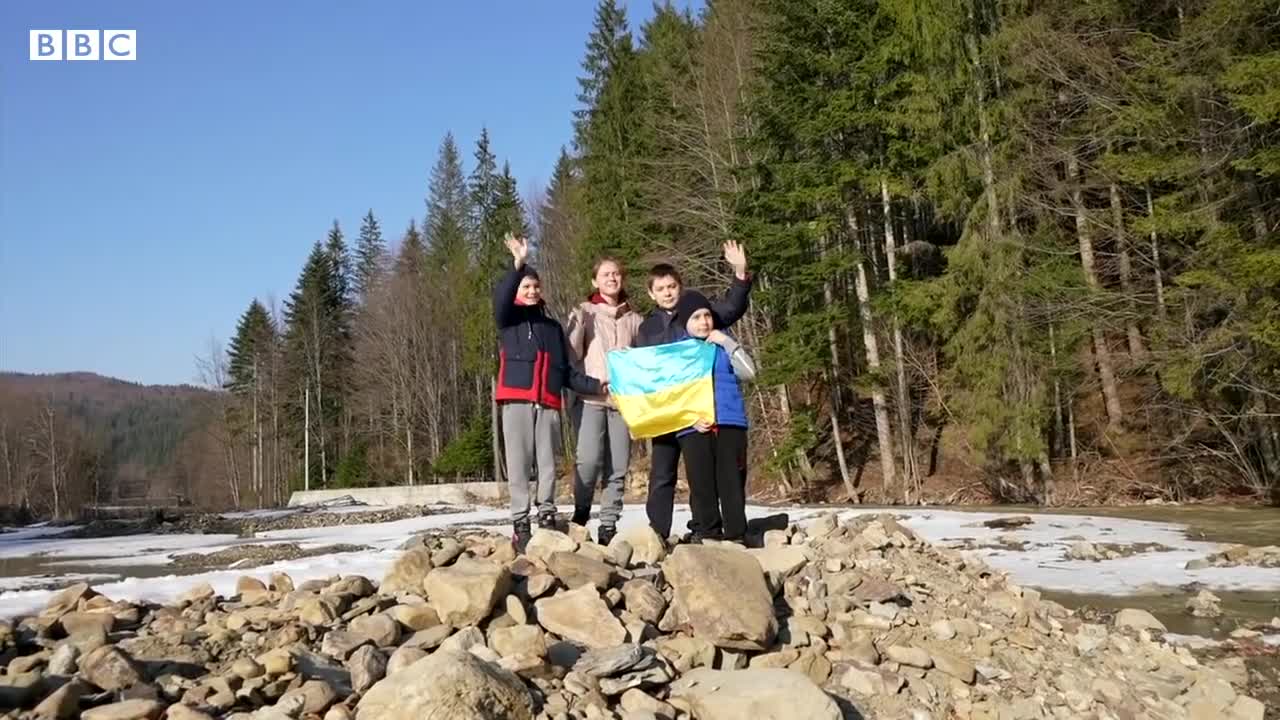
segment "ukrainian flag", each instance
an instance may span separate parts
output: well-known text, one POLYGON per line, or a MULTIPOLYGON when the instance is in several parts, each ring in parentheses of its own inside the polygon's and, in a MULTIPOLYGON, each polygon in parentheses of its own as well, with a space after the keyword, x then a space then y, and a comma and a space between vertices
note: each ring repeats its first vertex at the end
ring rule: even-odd
POLYGON ((716 356, 716 345, 693 338, 673 343, 648 347, 611 351, 606 356, 611 396, 627 424, 633 439, 649 438, 689 428, 699 419, 715 422, 715 402, 713 384, 713 368, 716 356))

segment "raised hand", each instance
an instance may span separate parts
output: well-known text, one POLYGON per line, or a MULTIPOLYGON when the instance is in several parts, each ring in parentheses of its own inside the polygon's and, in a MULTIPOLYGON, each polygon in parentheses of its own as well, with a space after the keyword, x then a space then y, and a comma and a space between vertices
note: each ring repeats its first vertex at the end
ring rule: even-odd
POLYGON ((747 264, 746 253, 739 242, 731 240, 723 244, 724 259, 730 264, 738 278, 742 280, 746 280, 747 264))
POLYGON ((515 268, 518 269, 524 266, 527 260, 529 253, 529 249, 528 240, 521 236, 516 236, 512 233, 507 233, 504 237, 504 242, 508 250, 512 254, 515 268))

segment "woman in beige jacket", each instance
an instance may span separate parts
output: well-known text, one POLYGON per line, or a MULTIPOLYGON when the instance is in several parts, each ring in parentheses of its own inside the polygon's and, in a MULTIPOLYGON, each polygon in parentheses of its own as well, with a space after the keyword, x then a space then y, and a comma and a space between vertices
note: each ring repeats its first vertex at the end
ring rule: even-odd
MULTIPOLYGON (((573 522, 585 526, 589 518, 598 473, 606 476, 600 513, 599 543, 606 546, 614 535, 622 508, 631 447, 631 441, 627 425, 607 395, 579 397, 580 418, 577 443, 577 463, 574 489, 575 507, 573 522)), ((571 312, 567 325, 569 346, 582 372, 603 382, 608 379, 605 355, 608 351, 631 347, 642 318, 628 303, 624 287, 624 278, 620 263, 612 258, 603 258, 595 263, 592 280, 593 294, 571 312)))

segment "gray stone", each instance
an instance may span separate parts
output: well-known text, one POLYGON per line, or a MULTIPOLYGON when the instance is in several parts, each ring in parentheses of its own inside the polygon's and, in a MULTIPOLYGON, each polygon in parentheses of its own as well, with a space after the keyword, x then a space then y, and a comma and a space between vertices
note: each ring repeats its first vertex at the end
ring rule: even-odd
POLYGON ((921 648, 894 645, 886 649, 886 656, 889 660, 904 665, 925 669, 932 667, 933 663, 929 653, 921 648))
POLYGON ((579 553, 567 552, 556 552, 551 554, 548 564, 554 575, 570 590, 586 585, 592 585, 601 592, 609 588, 612 575, 612 570, 608 564, 587 557, 579 553))
POLYGON ((1127 608, 1119 611, 1115 617, 1115 626, 1119 628, 1148 629, 1162 631, 1166 630, 1165 625, 1153 616, 1150 612, 1141 609, 1127 608))
POLYGON ((511 586, 511 576, 506 567, 483 561, 463 558, 450 567, 433 569, 428 575, 424 583, 431 604, 443 623, 456 627, 478 624, 489 616, 497 602, 506 596, 511 586))
POLYGON ((728 671, 699 669, 686 674, 670 687, 671 696, 688 704, 692 715, 700 720, 791 720, 798 717, 813 720, 841 720, 842 714, 836 703, 803 673, 787 669, 755 669, 728 671))
POLYGON ((155 700, 133 699, 101 706, 84 711, 80 716, 84 720, 156 720, 165 709, 165 705, 155 700))
POLYGON ((336 659, 345 661, 356 649, 370 642, 369 637, 346 630, 333 630, 326 634, 321 644, 321 652, 336 659))
POLYGON ((509 627, 496 629, 490 631, 490 647, 502 657, 522 656, 544 657, 547 651, 546 642, 542 629, 534 625, 516 625, 509 627))
POLYGON ((777 634, 777 622, 773 611, 772 595, 766 584, 763 570, 754 558, 741 551, 718 547, 681 545, 663 564, 664 575, 673 587, 680 604, 688 616, 696 636, 704 637, 719 647, 758 651, 768 649, 777 634))
POLYGON ((142 678, 140 671, 130 656, 114 646, 107 645, 99 648, 85 655, 80 661, 79 670, 81 676, 93 685, 108 691, 121 690, 141 682, 142 678))
POLYGON ((386 675, 389 676, 407 667, 428 656, 428 653, 420 648, 413 647, 401 646, 392 654, 387 664, 386 675))
POLYGON ((535 605, 538 623, 544 628, 564 638, 591 648, 607 648, 622 644, 626 637, 625 627, 612 614, 594 586, 585 584, 577 589, 551 597, 538 600, 535 605))
POLYGON ((425 590, 421 583, 435 566, 431 562, 431 553, 424 548, 416 548, 416 550, 407 551, 397 558, 385 575, 378 591, 385 594, 407 593, 420 594, 425 590))
POLYGON ((388 668, 388 660, 381 652, 373 647, 366 645, 356 650, 346 662, 346 667, 351 677, 352 690, 358 693, 363 693, 386 676, 388 668))
POLYGON ((533 720, 532 699, 523 682, 515 674, 479 659, 469 653, 441 651, 416 663, 406 671, 390 676, 373 686, 358 702, 356 720, 423 720, 430 718, 457 720, 533 720))
POLYGON ((349 628, 351 632, 369 639, 376 647, 388 647, 396 645, 400 637, 400 626, 391 616, 384 614, 377 614, 366 616, 358 617, 351 621, 349 628))
POLYGON ((643 669, 655 664, 655 656, 652 650, 633 644, 629 644, 607 649, 590 651, 581 656, 573 667, 575 672, 585 675, 598 678, 615 676, 632 670, 643 669))
POLYGON ((551 555, 557 552, 574 552, 579 544, 566 534, 553 530, 539 528, 535 529, 525 551, 525 555, 539 561, 545 565, 549 563, 551 555))
POLYGON ((667 606, 666 600, 653 584, 644 580, 631 580, 622 585, 622 592, 627 610, 643 621, 652 624, 656 624, 660 621, 667 606))
POLYGON ((308 680, 297 689, 286 692, 281 699, 281 703, 289 701, 291 697, 301 697, 303 701, 302 706, 302 713, 322 713, 338 700, 338 694, 332 685, 323 680, 308 680))

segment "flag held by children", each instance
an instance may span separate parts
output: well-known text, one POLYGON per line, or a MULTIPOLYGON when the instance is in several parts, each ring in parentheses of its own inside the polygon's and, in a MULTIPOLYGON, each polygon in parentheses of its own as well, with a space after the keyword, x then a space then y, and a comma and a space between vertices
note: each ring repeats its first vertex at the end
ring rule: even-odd
POLYGON ((716 345, 696 339, 687 339, 676 343, 612 351, 606 356, 609 379, 609 391, 633 438, 640 439, 649 438, 689 428, 700 419, 715 423, 715 403, 712 374, 716 355, 716 345))

